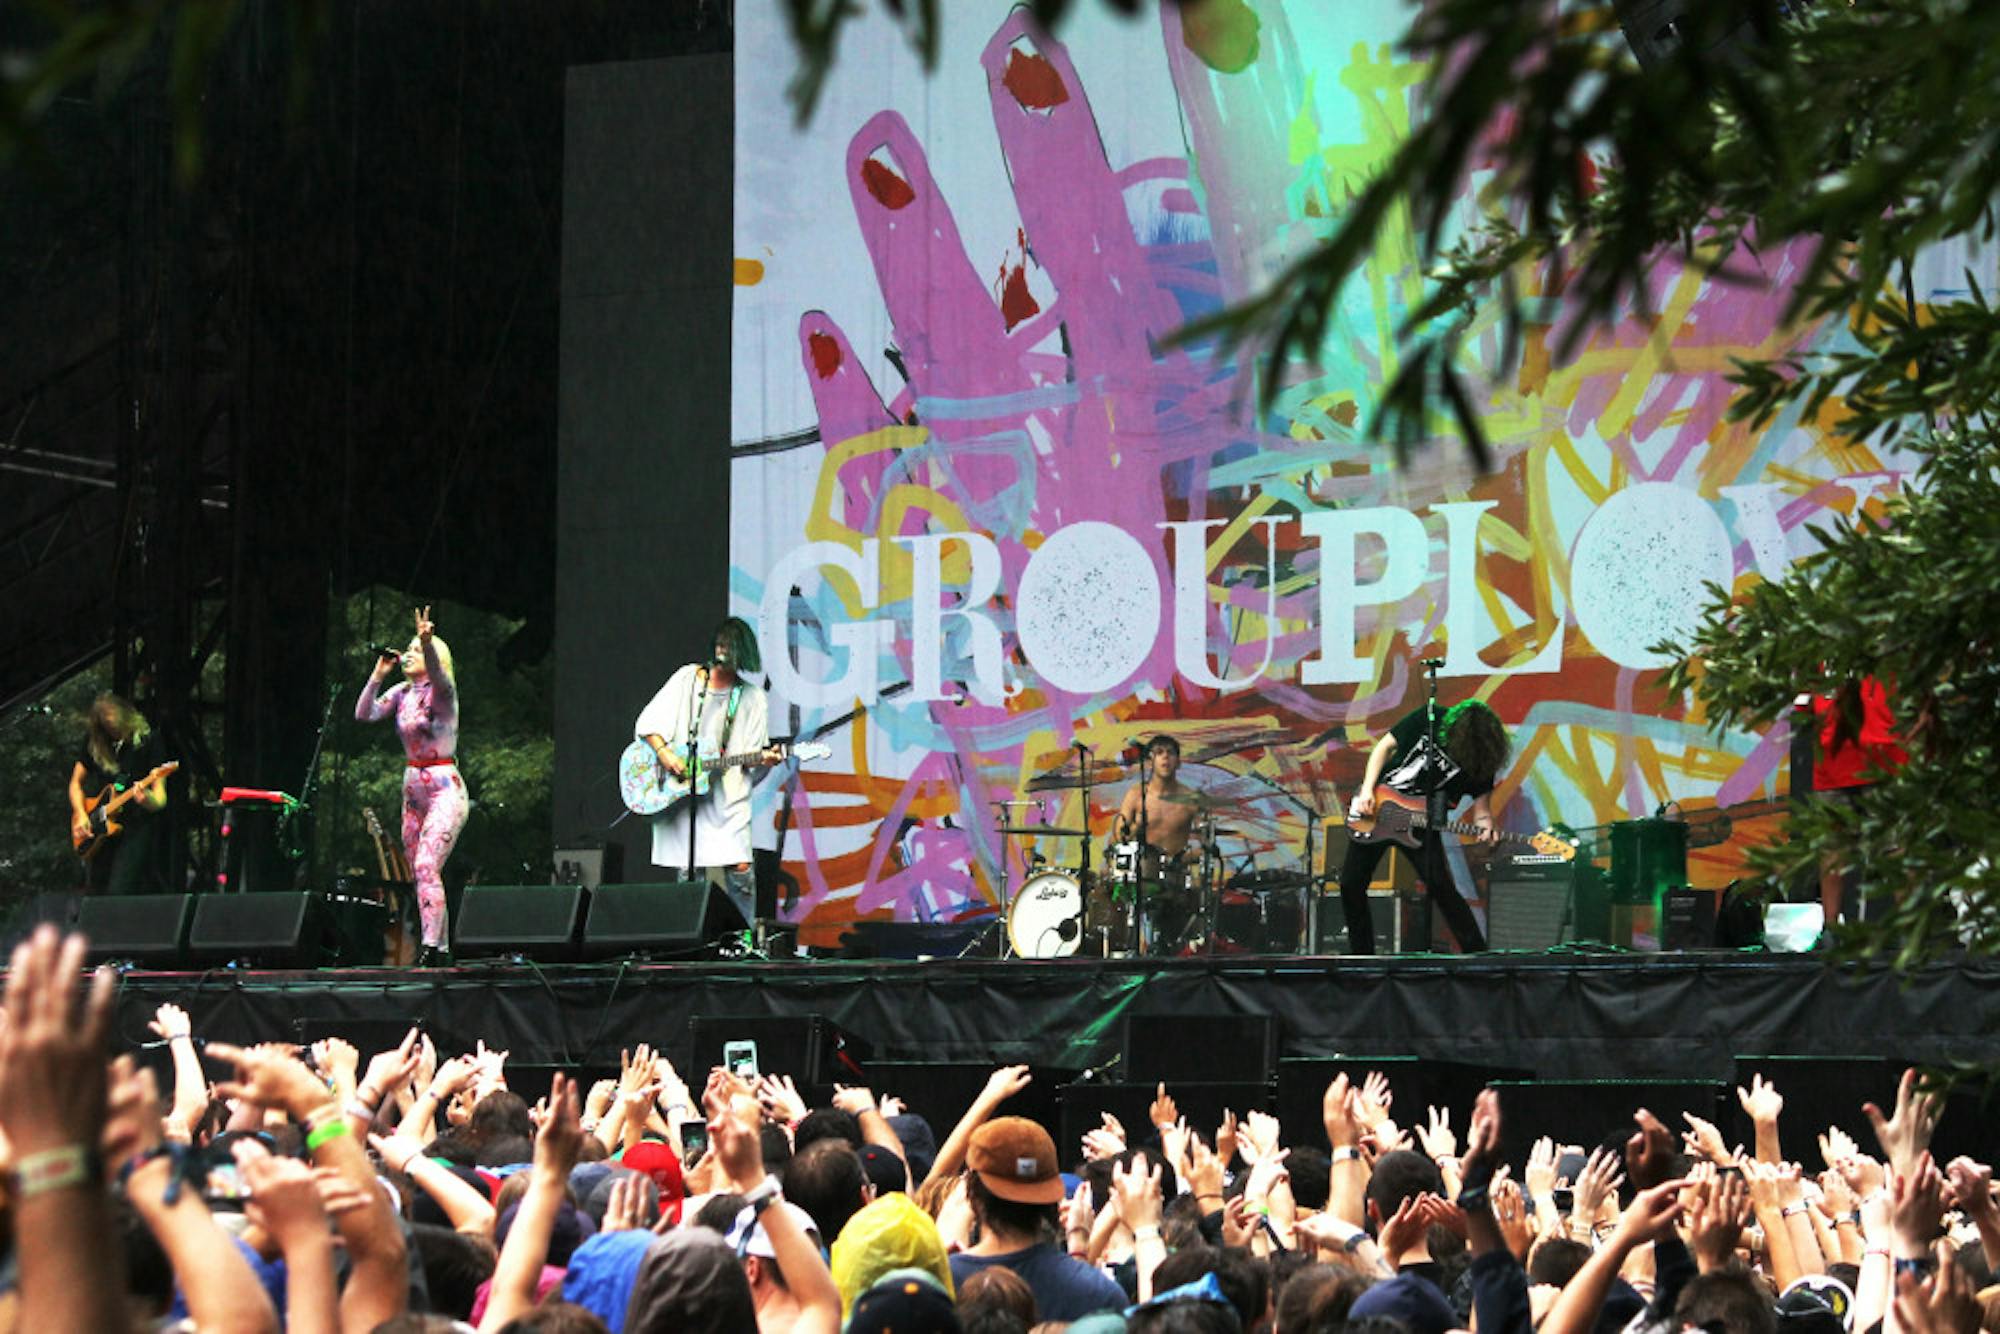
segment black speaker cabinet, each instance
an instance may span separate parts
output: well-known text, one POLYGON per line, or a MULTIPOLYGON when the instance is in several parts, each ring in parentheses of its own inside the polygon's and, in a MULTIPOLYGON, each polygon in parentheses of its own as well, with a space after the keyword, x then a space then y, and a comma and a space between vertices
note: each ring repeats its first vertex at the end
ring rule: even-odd
POLYGON ((12 948, 44 924, 50 924, 65 932, 75 929, 80 913, 83 896, 75 891, 46 891, 36 893, 20 901, 0 938, 0 947, 11 953, 12 948))
POLYGON ((197 901, 188 943, 188 958, 198 963, 217 963, 242 959, 261 967, 282 968, 316 967, 321 960, 322 920, 314 894, 302 891, 259 893, 231 893, 203 895, 197 901))
MULTIPOLYGON (((1380 954, 1428 953, 1432 943, 1432 906, 1428 895, 1420 888, 1388 891, 1370 890, 1368 901, 1376 950, 1380 954)), ((1314 953, 1324 955, 1352 954, 1342 898, 1336 891, 1323 896, 1319 902, 1314 953)), ((1407 867, 1407 859, 1399 859, 1407 867)))
POLYGON ((189 924, 195 897, 187 894, 91 896, 82 900, 75 925, 88 939, 90 961, 125 960, 152 966, 169 966, 184 963, 189 924))
POLYGON ((576 959, 586 892, 580 885, 489 886, 468 884, 461 899, 454 924, 454 951, 460 958, 518 955, 539 961, 564 962, 576 959))
POLYGON ((704 880, 647 884, 601 885, 590 896, 583 948, 585 958, 603 958, 629 954, 682 955, 698 953, 728 932, 742 927, 740 914, 719 888, 704 880))
POLYGON ((1124 1058, 1117 1077, 1126 1082, 1150 1084, 1165 1081, 1171 1086, 1186 1082, 1265 1083, 1275 1077, 1281 1036, 1278 1021, 1270 1015, 1134 1014, 1126 1020, 1124 1058))

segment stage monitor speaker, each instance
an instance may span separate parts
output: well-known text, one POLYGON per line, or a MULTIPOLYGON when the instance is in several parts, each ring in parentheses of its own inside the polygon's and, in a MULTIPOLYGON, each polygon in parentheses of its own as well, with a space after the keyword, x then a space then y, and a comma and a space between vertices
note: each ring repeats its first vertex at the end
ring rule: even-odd
POLYGON ((1545 950, 1574 939, 1571 905, 1573 878, 1568 872, 1556 877, 1541 875, 1524 876, 1506 875, 1497 866, 1489 875, 1486 897, 1488 942, 1493 950, 1545 950))
POLYGON ((262 968, 313 968, 321 962, 322 919, 314 894, 302 891, 277 892, 208 894, 198 897, 188 940, 188 955, 193 962, 210 963, 244 960, 262 968))
POLYGON ((90 961, 125 960, 154 967, 184 963, 189 922, 193 912, 194 896, 186 894, 144 895, 90 896, 82 900, 76 923, 77 930, 88 938, 90 961))
POLYGON ((76 927, 84 895, 76 891, 58 892, 37 892, 21 900, 8 921, 4 935, 0 937, 0 948, 10 953, 13 947, 43 924, 53 925, 67 933, 76 927))
POLYGON ((733 1044, 752 1044, 758 1074, 791 1075, 801 1086, 819 1086, 830 1096, 832 1084, 866 1083, 866 1063, 873 1054, 870 1043, 844 1031, 818 1013, 801 1016, 752 1016, 696 1015, 690 1018, 690 1063, 684 1069, 703 1072, 725 1064, 725 1051, 733 1044))
POLYGON ((596 959, 624 955, 694 955, 743 925, 740 914, 720 888, 705 880, 647 884, 603 885, 590 895, 583 947, 584 957, 596 959))
POLYGON ((1491 1084, 1500 1095, 1503 1112, 1502 1158, 1511 1162, 1525 1160, 1537 1135, 1550 1134, 1556 1142, 1582 1145, 1586 1151, 1601 1144, 1623 1144, 1632 1133, 1634 1112, 1643 1106, 1669 1128, 1683 1125, 1684 1111, 1721 1125, 1726 1105, 1737 1101, 1723 1082, 1650 1079, 1612 1080, 1538 1080, 1521 1084, 1497 1079, 1491 1084))
POLYGON ((454 925, 454 950, 458 957, 520 956, 543 962, 567 962, 576 959, 586 891, 579 885, 490 886, 468 884, 460 902, 454 925))
POLYGON ((1138 1014, 1127 1017, 1123 1061, 1117 1077, 1123 1081, 1152 1084, 1163 1081, 1175 1087, 1184 1082, 1266 1083, 1275 1077, 1281 1039, 1278 1019, 1269 1015, 1138 1014))

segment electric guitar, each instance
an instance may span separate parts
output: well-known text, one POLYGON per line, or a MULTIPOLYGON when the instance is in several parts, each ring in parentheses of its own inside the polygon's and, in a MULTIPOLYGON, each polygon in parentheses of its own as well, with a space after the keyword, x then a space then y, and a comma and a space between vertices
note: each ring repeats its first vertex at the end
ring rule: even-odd
MULTIPOLYGON (((618 768, 620 794, 627 808, 636 815, 653 815, 672 810, 684 801, 704 797, 711 789, 713 778, 729 768, 765 764, 765 748, 730 756, 698 755, 693 775, 677 777, 670 772, 643 738, 634 740, 621 755, 618 768)), ((832 748, 823 743, 776 744, 784 756, 805 763, 831 757, 832 748)))
MULTIPOLYGON (((1389 841, 1411 849, 1418 848, 1423 831, 1435 827, 1438 831, 1478 837, 1486 832, 1471 822, 1445 821, 1432 827, 1427 816, 1425 799, 1377 786, 1375 811, 1370 815, 1358 817, 1349 814, 1346 827, 1351 839, 1362 844, 1389 841)), ((1537 852, 1569 861, 1576 856, 1576 846, 1554 834, 1544 831, 1527 836, 1499 834, 1499 842, 1528 842, 1537 852)))
POLYGON ((89 826, 85 831, 72 833, 73 848, 84 861, 93 858, 105 844, 122 832, 124 826, 113 818, 125 804, 145 795, 179 768, 179 761, 170 761, 156 767, 148 774, 121 790, 116 783, 108 785, 95 797, 85 799, 84 807, 89 826))

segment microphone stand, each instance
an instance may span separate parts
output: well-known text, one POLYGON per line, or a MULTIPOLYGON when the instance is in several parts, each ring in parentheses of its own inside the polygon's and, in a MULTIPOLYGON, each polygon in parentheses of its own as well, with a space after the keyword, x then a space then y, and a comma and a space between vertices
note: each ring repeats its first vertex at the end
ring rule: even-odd
MULTIPOLYGON (((1424 743, 1434 755, 1443 753, 1437 732, 1439 718, 1437 701, 1438 673, 1443 664, 1443 659, 1429 658, 1421 662, 1426 675, 1428 694, 1426 709, 1424 743)), ((1433 835, 1442 825, 1444 817, 1444 784, 1436 783, 1426 795, 1426 817, 1433 835)))
POLYGON ((685 868, 685 881, 694 882, 696 873, 697 807, 700 799, 694 793, 697 777, 699 733, 712 678, 712 669, 706 663, 698 669, 699 693, 693 696, 685 748, 685 774, 690 790, 687 802, 687 847, 685 868))
POLYGON ((1134 899, 1133 946, 1135 953, 1142 957, 1149 955, 1151 943, 1148 932, 1149 919, 1147 911, 1147 860, 1150 849, 1148 815, 1148 790, 1150 783, 1150 751, 1142 753, 1141 764, 1138 846, 1135 859, 1135 895, 1134 899))

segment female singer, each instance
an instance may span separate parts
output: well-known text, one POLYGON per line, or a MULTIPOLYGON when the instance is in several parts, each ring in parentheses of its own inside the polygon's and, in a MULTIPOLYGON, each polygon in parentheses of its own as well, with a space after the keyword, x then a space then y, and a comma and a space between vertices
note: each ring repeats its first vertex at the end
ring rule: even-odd
POLYGON ((402 838, 418 896, 423 946, 416 964, 428 966, 449 962, 448 924, 441 869, 467 819, 470 801, 454 761, 459 717, 451 655, 446 642, 435 636, 428 606, 415 611, 415 635, 400 657, 386 652, 380 656, 355 706, 356 720, 370 723, 393 715, 406 755, 403 789, 402 838), (399 665, 406 679, 378 697, 378 690, 392 667, 399 665))

